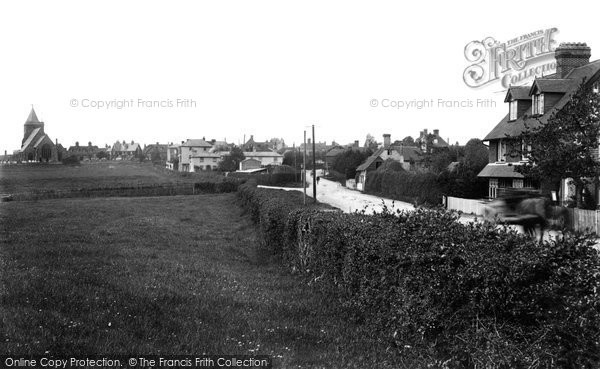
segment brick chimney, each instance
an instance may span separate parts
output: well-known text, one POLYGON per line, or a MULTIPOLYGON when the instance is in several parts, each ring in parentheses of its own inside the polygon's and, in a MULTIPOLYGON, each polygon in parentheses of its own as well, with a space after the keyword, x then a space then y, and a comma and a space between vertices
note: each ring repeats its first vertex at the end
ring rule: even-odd
POLYGON ((568 73, 574 69, 582 66, 588 64, 591 56, 591 49, 584 43, 561 43, 555 51, 555 56, 557 65, 556 70, 559 78, 564 78, 568 73))
POLYGON ((433 133, 435 136, 439 136, 439 129, 435 129, 434 128, 433 133))
POLYGON ((355 140, 354 145, 357 149, 358 148, 360 147, 359 144, 359 140, 355 140))
POLYGON ((386 147, 390 146, 391 142, 391 134, 383 134, 384 146, 385 147, 386 147))

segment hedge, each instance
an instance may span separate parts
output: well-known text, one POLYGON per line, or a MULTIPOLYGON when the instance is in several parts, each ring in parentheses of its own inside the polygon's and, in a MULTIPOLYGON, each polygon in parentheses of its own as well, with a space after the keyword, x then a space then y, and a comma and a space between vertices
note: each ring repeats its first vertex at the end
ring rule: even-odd
POLYGON ((257 188, 245 183, 238 190, 239 199, 257 225, 266 247, 282 256, 292 269, 301 273, 315 286, 336 297, 351 313, 351 318, 371 324, 376 339, 384 340, 412 365, 431 365, 450 368, 477 367, 519 368, 536 367, 598 367, 600 360, 600 259, 591 237, 584 235, 566 235, 561 240, 540 244, 507 228, 500 229, 488 223, 464 224, 457 222, 458 214, 438 209, 420 209, 410 212, 394 212, 387 210, 378 215, 345 214, 314 208, 303 208, 296 195, 257 188))
POLYGON ((281 173, 252 173, 254 174, 246 173, 233 172, 228 174, 228 177, 243 179, 251 179, 255 180, 258 185, 273 186, 280 186, 295 183, 301 182, 302 175, 300 172, 296 173, 283 172, 281 173))

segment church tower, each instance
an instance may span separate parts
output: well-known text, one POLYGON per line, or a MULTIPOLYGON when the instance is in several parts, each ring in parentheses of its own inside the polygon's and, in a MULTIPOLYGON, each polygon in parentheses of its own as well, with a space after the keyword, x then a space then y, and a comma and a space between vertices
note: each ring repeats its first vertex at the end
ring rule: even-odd
POLYGON ((24 125, 24 135, 22 143, 23 144, 31 134, 35 130, 39 128, 40 130, 39 135, 44 135, 44 123, 40 122, 34 110, 33 105, 28 118, 24 125))

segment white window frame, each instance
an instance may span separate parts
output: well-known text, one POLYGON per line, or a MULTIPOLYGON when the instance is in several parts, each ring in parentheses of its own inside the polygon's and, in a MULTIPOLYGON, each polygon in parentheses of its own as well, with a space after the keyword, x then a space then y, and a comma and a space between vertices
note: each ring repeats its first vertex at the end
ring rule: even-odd
POLYGON ((505 162, 506 160, 506 156, 507 146, 505 141, 504 140, 500 140, 498 143, 497 152, 497 161, 500 162, 505 162))
POLYGON ((540 93, 540 94, 533 95, 532 111, 534 115, 543 115, 544 113, 544 94, 540 93))
POLYGON ((593 85, 592 89, 593 93, 599 94, 600 92, 600 81, 596 81, 593 85))
POLYGON ((512 121, 516 120, 517 118, 517 100, 513 100, 509 102, 509 120, 512 121))

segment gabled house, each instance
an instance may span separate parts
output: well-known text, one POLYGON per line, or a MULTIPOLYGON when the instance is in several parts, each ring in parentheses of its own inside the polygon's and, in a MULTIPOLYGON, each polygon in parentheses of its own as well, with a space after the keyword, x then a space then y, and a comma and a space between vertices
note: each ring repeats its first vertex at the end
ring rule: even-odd
POLYGON ((384 140, 383 146, 378 149, 361 164, 357 169, 357 175, 356 188, 359 190, 364 191, 368 177, 368 172, 376 170, 387 160, 390 159, 398 162, 402 164, 403 169, 408 170, 413 170, 419 167, 419 165, 423 160, 421 149, 419 147, 411 146, 406 146, 397 142, 391 143, 391 134, 383 134, 384 140))
POLYGON ((283 155, 277 152, 273 151, 244 151, 243 153, 246 159, 253 159, 259 161, 261 166, 274 165, 283 165, 283 155))
POLYGON ((74 146, 70 146, 67 152, 67 156, 76 156, 80 161, 87 160, 93 160, 97 158, 97 154, 99 150, 98 146, 94 145, 89 141, 87 146, 80 146, 78 141, 74 146))
POLYGON ((194 172, 196 167, 202 170, 207 168, 212 169, 217 166, 219 155, 210 152, 213 146, 213 145, 207 142, 203 139, 189 139, 176 146, 176 150, 178 162, 178 170, 184 172, 194 172))
POLYGON ((143 153, 142 147, 139 143, 135 143, 132 139, 131 144, 124 141, 120 142, 118 141, 112 146, 111 153, 111 158, 119 160, 132 160, 140 157, 143 153))
MULTIPOLYGON (((489 182, 489 198, 496 198, 504 192, 520 189, 539 190, 541 185, 535 182, 519 173, 514 169, 526 161, 526 157, 522 156, 521 152, 525 151, 521 137, 526 129, 526 125, 531 128, 545 124, 553 113, 563 108, 584 79, 597 91, 600 75, 600 60, 590 62, 591 50, 585 43, 563 43, 555 51, 557 66, 556 73, 536 79, 531 86, 510 87, 506 94, 505 101, 508 108, 508 112, 483 140, 489 142, 489 163, 477 176, 487 178, 489 182)), ((560 200, 565 201, 569 196, 568 186, 564 180, 560 192, 560 200)))
POLYGON ((415 140, 415 145, 420 148, 423 153, 430 153, 441 149, 445 149, 449 147, 448 143, 439 135, 439 129, 434 129, 432 134, 429 134, 427 129, 420 132, 420 136, 415 140))
POLYGON ((146 145, 143 150, 144 155, 147 160, 151 160, 155 159, 157 162, 159 161, 163 162, 167 160, 167 152, 169 145, 167 144, 161 144, 158 142, 155 144, 146 145))

